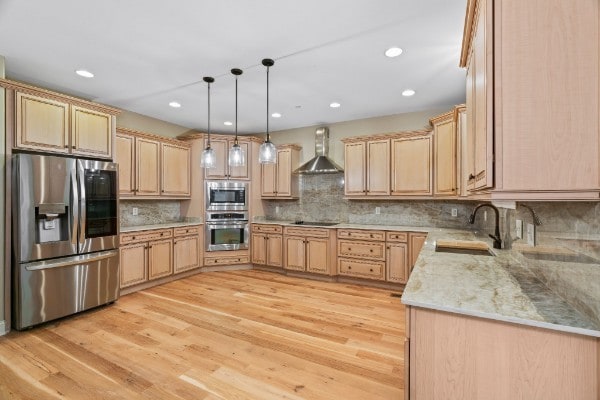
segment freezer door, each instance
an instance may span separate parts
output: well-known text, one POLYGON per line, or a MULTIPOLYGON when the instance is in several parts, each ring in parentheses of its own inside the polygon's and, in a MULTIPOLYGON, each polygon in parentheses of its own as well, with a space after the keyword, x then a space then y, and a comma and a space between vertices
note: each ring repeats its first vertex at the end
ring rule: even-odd
POLYGON ((13 302, 13 326, 20 330, 44 322, 59 318, 114 301, 119 297, 119 250, 112 250, 95 253, 21 264, 14 269, 13 302))

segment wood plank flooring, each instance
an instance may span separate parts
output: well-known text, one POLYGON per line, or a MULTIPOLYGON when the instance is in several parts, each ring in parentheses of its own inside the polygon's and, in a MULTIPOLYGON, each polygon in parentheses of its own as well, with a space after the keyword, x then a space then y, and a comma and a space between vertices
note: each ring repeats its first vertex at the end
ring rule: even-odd
POLYGON ((404 377, 404 309, 399 299, 390 296, 391 291, 344 284, 313 281, 254 270, 204 273, 122 297, 114 304, 24 332, 13 332, 0 339, 0 399, 251 399, 262 400, 277 399, 388 400, 403 399, 404 377))

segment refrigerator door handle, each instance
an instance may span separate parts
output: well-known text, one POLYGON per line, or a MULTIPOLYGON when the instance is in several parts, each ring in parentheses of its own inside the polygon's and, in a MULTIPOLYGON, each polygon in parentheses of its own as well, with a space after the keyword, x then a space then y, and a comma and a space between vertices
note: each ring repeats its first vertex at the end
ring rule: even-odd
POLYGON ((77 175, 76 166, 74 165, 71 172, 71 186, 73 198, 71 204, 71 222, 72 220, 71 229, 71 244, 77 248, 79 248, 77 239, 78 235, 79 219, 79 193, 77 179, 77 175))
POLYGON ((82 160, 77 160, 77 168, 80 194, 79 201, 81 209, 80 212, 79 237, 79 243, 80 247, 79 251, 83 251, 83 247, 85 243, 86 219, 86 201, 85 178, 85 167, 82 160))
POLYGON ((81 255, 78 256, 68 257, 68 259, 55 260, 51 260, 28 263, 24 266, 27 271, 37 271, 82 264, 90 263, 116 256, 118 254, 118 250, 111 250, 98 253, 81 255))

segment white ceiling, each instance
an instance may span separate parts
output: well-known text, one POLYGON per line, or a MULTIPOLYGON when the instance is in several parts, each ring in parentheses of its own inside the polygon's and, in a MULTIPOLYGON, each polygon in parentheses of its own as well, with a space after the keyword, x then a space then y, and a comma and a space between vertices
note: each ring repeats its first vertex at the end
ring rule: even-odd
POLYGON ((235 128, 222 125, 225 120, 234 121, 235 103, 234 77, 229 71, 236 66, 245 72, 239 79, 239 105, 238 128, 240 133, 264 133, 266 124, 266 68, 260 64, 263 57, 276 59, 271 71, 271 112, 280 112, 284 117, 271 120, 271 131, 437 108, 465 102, 465 72, 458 67, 466 0, 189 0, 51 0, 0 0, 0 55, 5 56, 7 77, 140 113, 194 129, 205 130, 207 123, 207 91, 202 76, 213 76, 216 80, 212 87, 212 127, 215 132, 231 133, 235 128), (382 54, 390 46, 400 46, 405 52, 392 60, 382 54), (82 78, 73 73, 77 69, 88 69, 96 75, 93 79, 82 78), (409 98, 400 94, 406 88, 414 89, 417 94, 409 98), (179 101, 183 106, 177 110, 168 106, 169 101, 179 101), (328 107, 335 100, 343 105, 338 110, 328 107))

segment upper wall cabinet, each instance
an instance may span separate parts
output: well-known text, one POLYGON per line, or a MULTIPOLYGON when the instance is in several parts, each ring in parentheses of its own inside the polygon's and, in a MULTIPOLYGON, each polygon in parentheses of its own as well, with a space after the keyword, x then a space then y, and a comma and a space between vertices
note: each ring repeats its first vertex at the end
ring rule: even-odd
POLYGON ((457 155, 457 124, 454 117, 458 115, 453 111, 434 117, 430 121, 433 127, 433 162, 434 168, 433 175, 434 179, 433 192, 435 196, 456 196, 458 192, 458 175, 457 170, 458 166, 457 155))
POLYGON ((234 139, 232 136, 220 137, 216 135, 211 135, 211 148, 214 150, 216 158, 216 166, 217 167, 205 170, 205 177, 207 180, 216 179, 225 179, 246 180, 250 179, 249 166, 252 161, 252 155, 249 151, 250 147, 250 142, 247 140, 238 136, 238 145, 244 150, 246 157, 246 162, 245 166, 239 167, 230 167, 228 161, 229 149, 234 145, 234 139))
POLYGON ((600 146, 599 99, 600 51, 600 2, 585 0, 550 0, 542 2, 514 0, 468 0, 460 66, 467 67, 467 164, 470 192, 493 199, 534 200, 551 200, 598 199, 600 190, 599 150, 600 146))
POLYGON ((291 173, 299 166, 299 155, 301 147, 294 145, 283 145, 277 147, 277 160, 276 164, 265 164, 261 165, 261 198, 284 198, 291 199, 298 198, 298 176, 291 173))
POLYGON ((390 155, 390 140, 386 138, 374 138, 370 140, 362 138, 351 139, 344 140, 345 158, 345 165, 344 169, 345 177, 345 192, 346 196, 383 196, 390 194, 390 175, 389 171, 390 155))
POLYGON ((119 193, 121 198, 189 198, 191 193, 190 150, 190 144, 185 142, 123 128, 117 128, 116 143, 116 160, 119 164, 119 193))
POLYGON ((112 159, 113 155, 113 140, 115 132, 115 117, 120 110, 27 85, 6 80, 0 80, 0 86, 6 88, 7 100, 7 126, 13 129, 13 148, 20 149, 53 153, 69 154, 93 158, 112 159))
POLYGON ((392 195, 415 196, 427 196, 432 194, 432 134, 428 132, 413 136, 396 138, 391 140, 392 154, 392 195))

